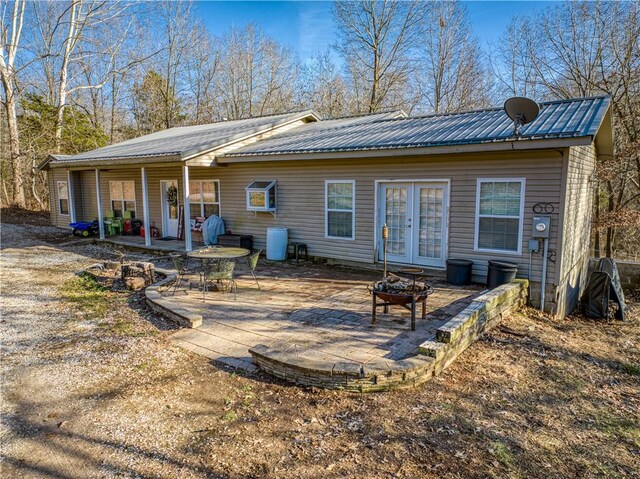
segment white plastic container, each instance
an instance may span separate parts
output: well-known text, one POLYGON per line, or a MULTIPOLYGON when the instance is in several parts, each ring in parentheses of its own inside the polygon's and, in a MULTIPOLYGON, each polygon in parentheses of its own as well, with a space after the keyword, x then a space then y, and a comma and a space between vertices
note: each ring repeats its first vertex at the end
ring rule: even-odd
POLYGON ((266 256, 268 260, 279 261, 285 260, 287 256, 288 236, 288 229, 284 227, 271 227, 267 229, 267 239, 266 256))

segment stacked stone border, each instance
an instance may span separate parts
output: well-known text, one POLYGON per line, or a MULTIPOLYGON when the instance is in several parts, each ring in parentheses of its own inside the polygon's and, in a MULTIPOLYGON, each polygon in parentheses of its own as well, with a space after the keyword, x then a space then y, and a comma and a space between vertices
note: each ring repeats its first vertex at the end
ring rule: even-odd
POLYGON ((249 350, 256 365, 265 372, 286 381, 301 385, 357 392, 374 392, 413 387, 423 383, 440 373, 454 361, 461 353, 484 333, 501 322, 506 315, 523 307, 527 301, 528 280, 516 280, 479 295, 470 305, 438 329, 434 338, 430 338, 419 346, 419 355, 401 360, 375 360, 368 363, 319 361, 303 358, 291 351, 282 351, 260 344, 249 350))
POLYGON ((145 293, 146 301, 150 308, 156 312, 179 324, 184 327, 191 328, 196 328, 202 325, 203 320, 202 315, 193 312, 186 308, 180 307, 173 302, 163 297, 158 289, 167 285, 175 280, 176 274, 174 271, 156 268, 156 271, 165 275, 164 279, 146 288, 145 293))

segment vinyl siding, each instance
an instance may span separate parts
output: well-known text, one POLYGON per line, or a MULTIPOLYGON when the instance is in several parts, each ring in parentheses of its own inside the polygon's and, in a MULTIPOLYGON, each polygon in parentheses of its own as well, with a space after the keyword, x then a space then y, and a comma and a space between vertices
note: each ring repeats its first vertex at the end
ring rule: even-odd
POLYGON ((71 221, 71 215, 61 215, 59 211, 57 183, 59 181, 68 181, 67 170, 49 170, 50 200, 50 205, 52 217, 52 224, 59 227, 68 228, 71 221))
POLYGON ((589 254, 594 188, 594 178, 597 158, 595 147, 591 146, 576 146, 571 148, 567 157, 565 169, 566 183, 563 204, 564 204, 560 263, 559 274, 557 316, 564 316, 574 309, 586 285, 589 254))
MULTIPOLYGON (((265 248, 266 228, 273 226, 288 226, 290 240, 307 243, 310 255, 352 262, 371 263, 375 261, 376 247, 374 243, 376 180, 450 180, 449 237, 449 258, 467 258, 474 261, 474 279, 484 282, 489 258, 517 262, 521 278, 528 275, 528 257, 527 242, 531 228, 534 204, 541 202, 560 202, 562 175, 562 152, 555 151, 453 155, 433 157, 403 157, 367 159, 246 163, 215 167, 190 167, 190 178, 195 179, 220 179, 221 213, 227 229, 237 233, 254 235, 254 247, 265 248), (474 252, 474 241, 477 178, 526 178, 522 255, 474 252), (356 180, 356 240, 325 239, 324 187, 327 180, 356 180), (255 179, 274 179, 278 181, 278 211, 275 217, 269 213, 246 212, 245 187, 255 179)), ((150 221, 160 228, 162 224, 160 190, 160 180, 178 179, 179 197, 183 195, 182 172, 180 165, 154 166, 147 168, 150 209, 150 221)), ((108 181, 133 179, 136 184, 137 216, 142 218, 142 194, 140 168, 117 169, 101 172, 104 211, 109 209, 108 181)), ((550 242, 550 251, 558 250, 558 228, 553 228, 550 242)), ((532 275, 539 278, 541 261, 533 261, 532 275)), ((90 180, 84 183, 91 191, 86 197, 95 197, 95 187, 90 180)), ((550 263, 549 278, 555 278, 555 265, 550 263)), ((93 212, 89 206, 84 212, 93 212)))

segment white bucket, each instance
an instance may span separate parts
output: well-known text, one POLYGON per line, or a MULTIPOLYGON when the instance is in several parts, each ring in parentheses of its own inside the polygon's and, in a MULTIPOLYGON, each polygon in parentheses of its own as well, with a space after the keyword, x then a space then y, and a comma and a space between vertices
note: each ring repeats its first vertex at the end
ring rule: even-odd
POLYGON ((271 227, 267 229, 267 239, 266 256, 268 260, 281 261, 286 259, 288 246, 288 229, 284 227, 271 227))

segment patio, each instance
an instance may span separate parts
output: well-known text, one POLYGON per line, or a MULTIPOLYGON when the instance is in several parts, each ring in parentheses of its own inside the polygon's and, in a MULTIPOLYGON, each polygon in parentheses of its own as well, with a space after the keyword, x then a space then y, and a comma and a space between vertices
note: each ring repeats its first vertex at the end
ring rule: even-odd
POLYGON ((410 313, 400 307, 391 307, 388 314, 378 313, 376 325, 371 325, 371 297, 366 286, 381 277, 381 272, 359 271, 335 266, 287 263, 272 263, 261 259, 257 273, 261 288, 259 290, 249 273, 238 277, 237 300, 230 293, 208 292, 204 303, 201 292, 197 288, 197 278, 193 276, 182 282, 187 291, 179 291, 173 296, 163 293, 166 299, 203 316, 203 325, 196 329, 182 329, 172 336, 173 341, 182 347, 219 362, 249 371, 256 370, 248 349, 261 345, 294 354, 298 357, 314 361, 353 362, 363 365, 378 360, 401 360, 417 355, 418 345, 435 336, 436 329, 471 303, 483 288, 479 286, 458 287, 449 285, 436 278, 427 279, 436 290, 427 300, 426 320, 418 319, 416 331, 410 331, 410 313))

